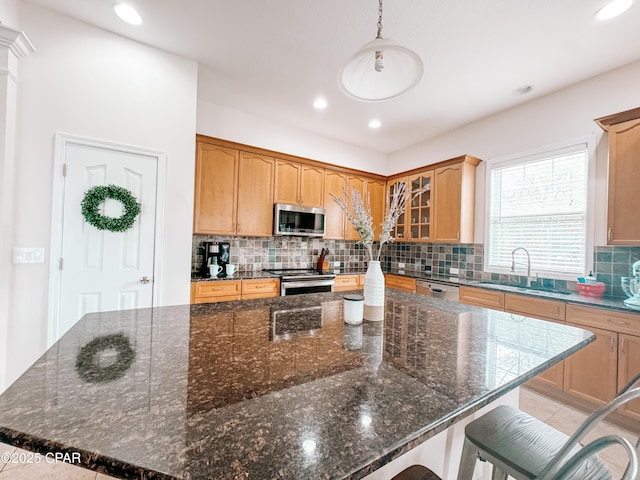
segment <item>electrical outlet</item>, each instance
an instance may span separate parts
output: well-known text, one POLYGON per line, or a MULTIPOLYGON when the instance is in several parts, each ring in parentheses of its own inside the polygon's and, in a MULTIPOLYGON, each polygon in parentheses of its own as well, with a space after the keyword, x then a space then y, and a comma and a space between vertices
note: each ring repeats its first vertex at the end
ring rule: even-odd
POLYGON ((334 261, 333 264, 334 262, 334 267, 339 267, 341 266, 341 262, 339 261, 334 261))
POLYGON ((450 274, 454 275, 458 275, 459 271, 459 269, 457 268, 450 268, 450 274))
POLYGON ((398 263, 398 268, 401 269, 405 268, 405 263, 401 262, 398 263))

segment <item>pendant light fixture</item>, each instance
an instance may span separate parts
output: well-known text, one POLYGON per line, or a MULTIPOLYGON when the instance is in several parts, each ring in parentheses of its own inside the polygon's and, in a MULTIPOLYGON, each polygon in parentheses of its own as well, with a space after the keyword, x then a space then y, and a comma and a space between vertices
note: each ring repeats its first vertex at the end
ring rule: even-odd
POLYGON ((338 84, 341 90, 348 96, 359 101, 372 102, 379 102, 394 98, 413 88, 422 79, 423 67, 421 59, 416 53, 392 40, 382 38, 382 0, 379 0, 379 12, 376 38, 359 49, 355 54, 351 56, 338 73, 338 84))

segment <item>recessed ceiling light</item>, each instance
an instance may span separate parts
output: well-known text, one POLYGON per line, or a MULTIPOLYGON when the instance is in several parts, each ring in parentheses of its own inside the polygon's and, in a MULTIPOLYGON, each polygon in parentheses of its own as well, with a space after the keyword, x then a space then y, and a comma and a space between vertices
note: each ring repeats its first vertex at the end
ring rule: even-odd
POLYGON ((325 109, 327 106, 328 105, 326 100, 323 98, 318 98, 313 102, 313 106, 317 109, 325 109))
POLYGON ((525 85, 520 87, 513 90, 512 94, 517 96, 521 96, 529 94, 534 88, 534 86, 529 84, 530 85, 525 85))
POLYGON ((377 129, 378 128, 382 125, 380 121, 376 119, 374 119, 369 122, 368 126, 373 129, 377 129))
POLYGON ((127 4, 121 3, 114 3, 113 8, 118 17, 124 21, 130 24, 134 25, 138 25, 142 24, 142 19, 139 13, 131 6, 127 4))
POLYGON ((613 0, 604 6, 596 12, 595 18, 598 20, 607 20, 615 17, 623 13, 631 7, 633 0, 613 0))

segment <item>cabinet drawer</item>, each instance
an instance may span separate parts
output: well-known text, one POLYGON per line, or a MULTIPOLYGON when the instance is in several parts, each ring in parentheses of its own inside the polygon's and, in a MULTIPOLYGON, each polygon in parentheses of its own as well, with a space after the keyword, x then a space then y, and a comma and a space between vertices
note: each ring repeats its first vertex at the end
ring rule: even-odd
POLYGON ((565 303, 563 302, 512 294, 505 294, 505 302, 504 304, 506 312, 517 313, 522 314, 536 318, 565 321, 565 303))
POLYGON ((416 279, 401 276, 391 275, 385 275, 385 279, 386 287, 401 290, 416 293, 416 279))
POLYGON ((503 292, 493 291, 484 289, 461 286, 460 289, 460 301, 461 303, 499 310, 504 310, 504 306, 505 296, 503 292))
POLYGON ((340 291, 357 289, 360 287, 359 282, 359 275, 336 275, 335 280, 334 291, 340 291))
POLYGON ((567 314, 567 320, 585 326, 610 330, 621 333, 640 336, 640 315, 636 314, 620 312, 601 308, 589 307, 578 305, 568 304, 566 308, 567 314))
POLYGON ((241 289, 243 299, 254 298, 262 298, 275 297, 279 296, 279 291, 280 287, 278 279, 261 279, 259 280, 242 280, 241 289))
POLYGON ((241 289, 241 281, 211 281, 209 282, 196 282, 194 293, 194 303, 204 303, 212 301, 216 301, 235 300, 240 299, 241 289))

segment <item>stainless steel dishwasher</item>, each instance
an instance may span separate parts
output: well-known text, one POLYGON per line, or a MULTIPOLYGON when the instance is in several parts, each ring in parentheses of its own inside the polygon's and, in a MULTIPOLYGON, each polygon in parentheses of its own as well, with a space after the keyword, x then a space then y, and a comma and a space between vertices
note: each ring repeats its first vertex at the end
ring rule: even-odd
POLYGON ((454 302, 459 302, 459 287, 457 286, 451 285, 433 281, 416 281, 416 293, 435 297, 454 302))

